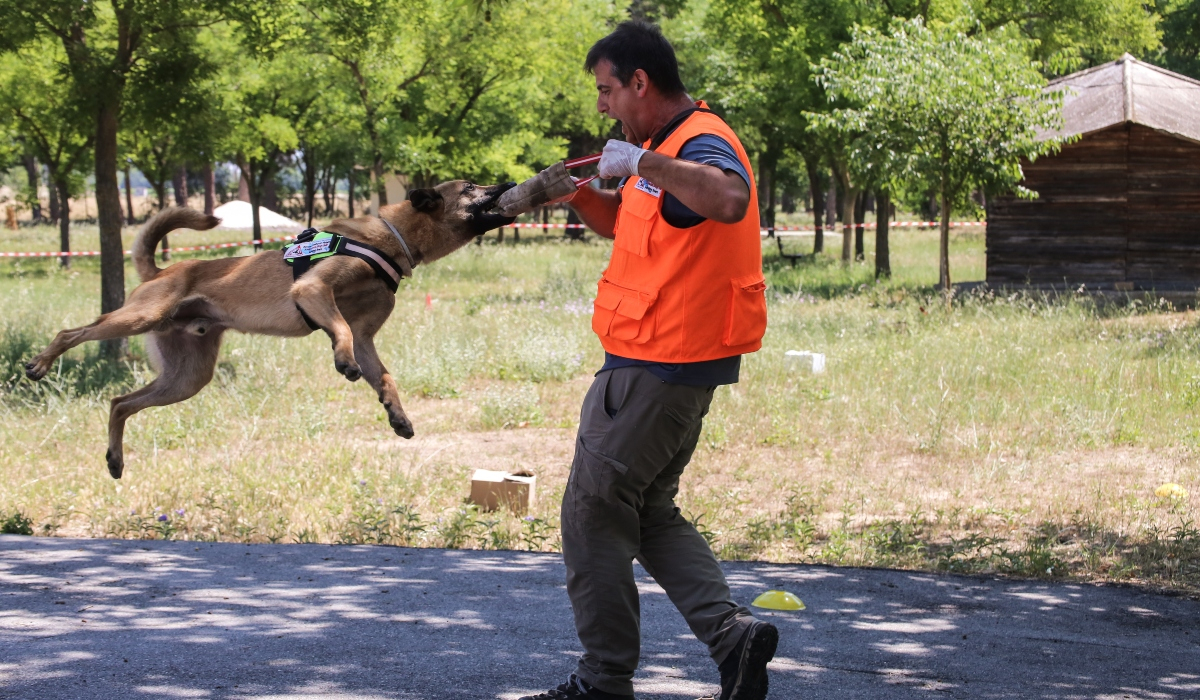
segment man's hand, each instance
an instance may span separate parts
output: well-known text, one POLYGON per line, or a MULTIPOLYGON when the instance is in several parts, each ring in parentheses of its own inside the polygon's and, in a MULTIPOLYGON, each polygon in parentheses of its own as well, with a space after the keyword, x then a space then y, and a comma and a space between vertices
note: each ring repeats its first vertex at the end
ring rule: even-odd
POLYGON ((638 163, 646 151, 630 143, 618 140, 612 139, 605 144, 599 164, 599 177, 605 179, 638 176, 638 163))

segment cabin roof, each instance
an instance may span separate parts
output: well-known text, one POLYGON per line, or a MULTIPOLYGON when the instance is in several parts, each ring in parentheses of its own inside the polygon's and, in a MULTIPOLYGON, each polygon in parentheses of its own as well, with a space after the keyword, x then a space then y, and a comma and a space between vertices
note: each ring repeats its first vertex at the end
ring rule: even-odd
POLYGON ((1047 91, 1063 91, 1063 124, 1060 130, 1045 134, 1049 136, 1069 136, 1089 133, 1124 123, 1135 123, 1200 143, 1200 82, 1139 60, 1127 53, 1118 60, 1056 79, 1047 86, 1047 91))

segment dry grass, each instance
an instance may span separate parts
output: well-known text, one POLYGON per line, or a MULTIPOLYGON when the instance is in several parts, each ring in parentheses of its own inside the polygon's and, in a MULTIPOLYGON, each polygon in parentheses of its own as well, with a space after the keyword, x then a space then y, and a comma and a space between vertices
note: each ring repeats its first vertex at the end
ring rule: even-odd
MULTIPOLYGON (((1140 307, 1098 309, 1086 299, 972 296, 947 306, 929 288, 936 275, 934 233, 905 231, 894 237, 895 280, 876 286, 863 263, 846 268, 828 258, 793 267, 770 256, 771 326, 763 351, 745 359, 741 384, 720 390, 679 502, 724 557, 892 566, 1130 582, 1200 592, 1196 402, 1200 401, 1200 332, 1194 315, 1140 307), (827 352, 830 368, 822 375, 806 374, 784 364, 787 348, 827 352), (1166 482, 1180 483, 1192 493, 1184 499, 1157 498, 1153 489, 1166 482)), ((72 352, 41 386, 19 379, 19 362, 58 328, 91 320, 99 282, 91 260, 64 274, 50 261, 1 263, 0 289, 8 303, 0 313, 0 435, 0 521, 20 511, 39 534, 265 541, 386 542, 423 545, 555 549, 558 503, 567 474, 579 402, 602 355, 587 325, 590 291, 608 251, 601 243, 569 244, 524 236, 521 245, 472 247, 420 273, 400 294, 397 312, 379 337, 381 352, 398 377, 419 436, 408 443, 392 435, 369 389, 336 376, 325 339, 284 340, 233 335, 226 342, 216 382, 190 402, 140 414, 129 423, 126 477, 115 483, 102 466, 108 397, 148 380, 148 370, 138 358, 117 368, 100 363, 85 349, 72 352), (539 502, 529 518, 476 512, 463 504, 470 472, 477 467, 533 469, 540 476, 539 502)), ((982 277, 982 237, 971 233, 955 239, 954 271, 963 280, 982 277)), ((29 229, 28 235, 53 241, 53 230, 29 229)))

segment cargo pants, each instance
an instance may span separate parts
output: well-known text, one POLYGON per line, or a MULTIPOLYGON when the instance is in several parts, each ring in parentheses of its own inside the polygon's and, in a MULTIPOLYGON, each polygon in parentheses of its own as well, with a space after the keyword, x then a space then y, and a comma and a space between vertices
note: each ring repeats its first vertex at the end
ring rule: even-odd
POLYGON ((722 570, 708 543, 674 505, 681 475, 693 453, 715 389, 665 383, 641 367, 625 367, 598 374, 583 403, 574 459, 562 505, 562 534, 567 583, 578 635, 584 650, 576 674, 601 691, 621 695, 633 694, 632 680, 640 657, 640 605, 632 564, 635 558, 663 589, 717 664, 732 651, 753 619, 749 610, 734 603, 722 570))

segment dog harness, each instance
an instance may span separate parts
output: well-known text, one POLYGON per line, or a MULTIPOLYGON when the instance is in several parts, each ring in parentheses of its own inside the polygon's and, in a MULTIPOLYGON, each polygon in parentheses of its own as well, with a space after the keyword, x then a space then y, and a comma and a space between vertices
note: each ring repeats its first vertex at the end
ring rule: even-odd
POLYGON ((399 241, 405 253, 407 265, 399 264, 383 251, 368 244, 334 233, 319 231, 313 228, 305 229, 284 252, 285 262, 292 267, 294 281, 298 279, 318 261, 336 255, 344 255, 360 259, 370 264, 376 275, 395 294, 401 280, 412 275, 413 258, 406 243, 393 226, 388 222, 383 220, 399 241))
MULTIPOLYGON (((293 269, 293 279, 297 280, 318 261, 336 255, 344 255, 361 259, 370 265, 378 278, 395 294, 401 280, 411 276, 415 261, 405 240, 391 223, 382 218, 380 219, 397 239, 406 258, 399 264, 383 251, 370 245, 339 234, 321 231, 314 228, 305 229, 284 251, 284 260, 293 269)), ((297 304, 297 309, 310 329, 318 331, 319 327, 297 304)))

